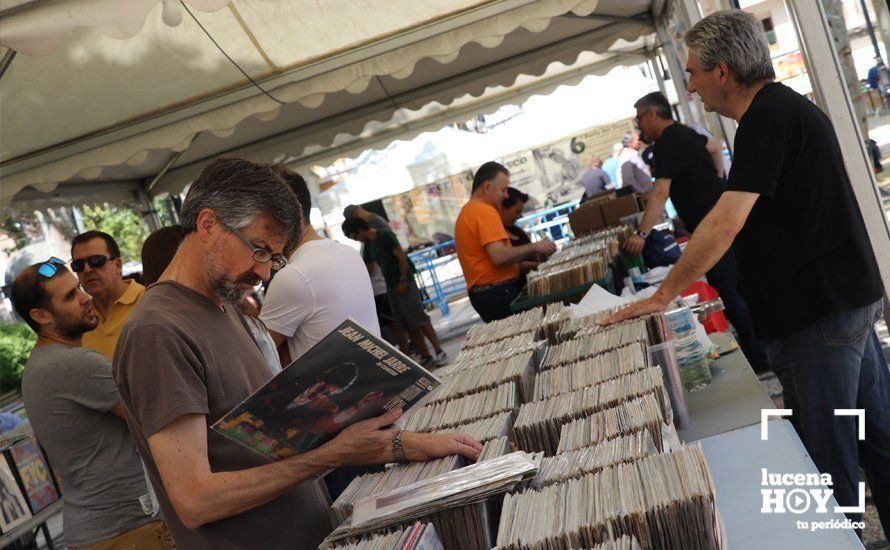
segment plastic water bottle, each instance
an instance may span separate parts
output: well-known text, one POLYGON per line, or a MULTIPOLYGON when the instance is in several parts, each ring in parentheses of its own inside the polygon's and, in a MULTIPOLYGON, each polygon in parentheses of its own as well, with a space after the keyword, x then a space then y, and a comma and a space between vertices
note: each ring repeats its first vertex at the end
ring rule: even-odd
POLYGON ((712 380, 707 352, 695 337, 695 320, 691 309, 686 306, 666 313, 666 319, 669 329, 674 333, 676 356, 681 380, 684 387, 689 391, 694 391, 702 388, 710 384, 712 380))

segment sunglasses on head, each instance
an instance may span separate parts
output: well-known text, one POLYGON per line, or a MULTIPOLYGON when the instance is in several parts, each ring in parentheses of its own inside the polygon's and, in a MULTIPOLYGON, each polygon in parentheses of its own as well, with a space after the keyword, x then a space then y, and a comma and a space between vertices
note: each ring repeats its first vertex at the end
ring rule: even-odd
POLYGON ((72 260, 70 264, 73 272, 82 272, 86 264, 94 269, 99 268, 105 265, 109 260, 116 259, 103 255, 92 255, 85 258, 72 260))
POLYGON ((59 270, 59 268, 65 266, 65 261, 53 256, 45 262, 42 263, 38 268, 38 274, 43 277, 48 279, 53 277, 59 270))

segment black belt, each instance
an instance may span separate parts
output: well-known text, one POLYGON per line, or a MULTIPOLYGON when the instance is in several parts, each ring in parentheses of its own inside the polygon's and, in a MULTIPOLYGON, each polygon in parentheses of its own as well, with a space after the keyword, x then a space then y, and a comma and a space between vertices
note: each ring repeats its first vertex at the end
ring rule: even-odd
POLYGON ((471 288, 470 291, 472 293, 477 293, 482 292, 496 288, 508 284, 516 284, 516 281, 512 280, 509 280, 496 283, 484 285, 477 285, 471 288))

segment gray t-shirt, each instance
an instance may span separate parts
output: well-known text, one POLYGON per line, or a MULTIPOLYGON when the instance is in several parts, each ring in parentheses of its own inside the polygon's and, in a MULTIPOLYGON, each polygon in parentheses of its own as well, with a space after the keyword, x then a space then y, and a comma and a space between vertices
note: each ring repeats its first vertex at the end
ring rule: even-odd
POLYGON ((46 450, 50 463, 62 481, 63 517, 66 543, 72 546, 91 546, 156 519, 144 513, 139 499, 148 493, 144 473, 125 422, 109 412, 120 399, 111 371, 111 364, 105 357, 91 349, 51 344, 33 349, 24 370, 22 382, 23 399, 30 422, 38 439, 46 450))
POLYGON ((239 310, 231 305, 220 306, 197 292, 172 281, 161 281, 150 286, 122 328, 115 353, 114 373, 130 430, 143 459, 174 542, 179 549, 316 549, 331 529, 327 494, 317 481, 304 482, 270 502, 240 514, 204 525, 194 530, 187 528, 179 519, 162 482, 147 440, 179 417, 189 414, 206 415, 208 460, 212 472, 237 471, 268 464, 267 459, 211 429, 211 425, 269 380, 269 369, 239 310))

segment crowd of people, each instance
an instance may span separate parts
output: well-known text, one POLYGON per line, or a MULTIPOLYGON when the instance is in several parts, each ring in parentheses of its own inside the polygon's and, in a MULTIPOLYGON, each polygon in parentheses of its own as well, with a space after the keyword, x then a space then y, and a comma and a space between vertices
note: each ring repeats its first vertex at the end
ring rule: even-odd
MULTIPOLYGON (((329 502, 355 475, 396 459, 424 460, 456 453, 475 461, 482 445, 463 434, 401 433, 396 410, 349 426, 331 441, 311 451, 272 463, 207 428, 349 317, 377 336, 387 331, 406 355, 416 349, 419 363, 432 368, 448 361, 416 284, 414 265, 384 218, 355 204, 344 210, 343 234, 363 245, 360 252, 318 234, 309 221, 312 198, 305 180, 289 169, 225 155, 208 164, 191 186, 181 209, 181 225, 157 230, 143 244, 143 284, 122 278, 122 259, 113 235, 91 230, 73 239, 70 262, 55 258, 27 267, 12 283, 13 306, 38 337, 23 374, 22 391, 28 417, 63 484, 65 535, 69 546, 96 548, 315 548, 330 531, 329 502), (262 307, 248 307, 245 297, 262 282, 268 282, 262 307)), ((727 177, 719 149, 703 132, 675 121, 669 102, 657 92, 635 102, 637 130, 618 143, 607 160, 592 157, 580 183, 587 198, 608 189, 632 188, 646 204, 638 230, 623 245, 629 254, 640 254, 649 244, 669 198, 692 240, 655 295, 619 313, 607 323, 666 308, 681 291, 703 275, 718 291, 751 365, 778 373, 794 425, 820 471, 832 474, 835 498, 842 506, 856 506, 860 463, 866 470, 882 522, 890 523, 890 416, 890 376, 873 326, 881 311, 883 287, 830 121, 806 99, 777 82, 757 20, 738 10, 708 15, 687 33, 689 89, 700 95, 707 109, 739 121, 733 166, 727 177), (856 417, 834 416, 834 409, 864 408, 866 441, 857 441, 856 417)), ((474 174, 471 197, 455 219, 455 245, 472 307, 485 322, 506 318, 529 273, 557 249, 549 239, 533 241, 516 223, 530 197, 510 185, 510 173, 502 164, 487 161, 474 174)))

